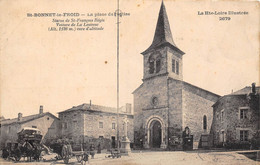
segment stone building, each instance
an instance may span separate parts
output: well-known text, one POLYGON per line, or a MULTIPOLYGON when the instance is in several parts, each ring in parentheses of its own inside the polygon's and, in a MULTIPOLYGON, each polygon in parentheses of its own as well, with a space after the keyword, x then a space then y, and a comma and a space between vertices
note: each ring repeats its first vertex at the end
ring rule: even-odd
POLYGON ((36 128, 40 130, 42 135, 43 135, 43 140, 41 141, 45 142, 49 140, 56 139, 59 133, 59 127, 60 127, 58 118, 52 114, 48 112, 43 113, 43 106, 40 106, 39 113, 34 115, 27 116, 23 116, 22 113, 18 113, 18 117, 13 119, 7 119, 1 120, 0 129, 0 139, 1 147, 5 146, 7 142, 8 143, 12 143, 16 142, 18 138, 17 133, 26 127, 36 128))
POLYGON ((246 87, 240 90, 235 92, 228 95, 222 96, 213 106, 213 121, 212 126, 213 142, 215 146, 224 146, 232 148, 239 148, 248 147, 252 144, 249 143, 255 143, 257 140, 259 146, 259 131, 260 125, 259 127, 260 122, 259 113, 260 109, 259 108, 259 104, 260 100, 259 99, 260 87, 256 87, 253 83, 253 87, 246 87))
POLYGON ((195 86, 187 82, 183 81, 183 58, 184 52, 179 49, 173 40, 167 15, 164 3, 162 2, 154 36, 151 46, 142 53, 143 57, 143 83, 133 92, 134 98, 134 124, 135 146, 137 147, 154 148, 181 147, 182 133, 185 127, 189 127, 194 139, 194 147, 197 148, 202 133, 209 134, 213 117, 212 106, 218 99, 220 96, 201 88, 195 86))
MULTIPOLYGON (((101 147, 107 149, 112 147, 112 148, 116 147, 117 141, 117 109, 115 108, 102 106, 98 105, 94 105, 90 103, 91 104, 84 104, 77 106, 71 108, 61 112, 59 112, 59 117, 61 121, 62 126, 61 131, 61 137, 69 139, 72 143, 76 144, 80 144, 84 143, 84 145, 88 145, 93 144, 96 146, 100 143, 101 147)), ((121 139, 124 134, 125 129, 124 131, 123 127, 125 118, 127 118, 128 122, 127 127, 128 125, 128 137, 132 143, 133 141, 133 116, 131 110, 131 104, 126 104, 126 106, 121 107, 119 110, 119 138, 121 139)))

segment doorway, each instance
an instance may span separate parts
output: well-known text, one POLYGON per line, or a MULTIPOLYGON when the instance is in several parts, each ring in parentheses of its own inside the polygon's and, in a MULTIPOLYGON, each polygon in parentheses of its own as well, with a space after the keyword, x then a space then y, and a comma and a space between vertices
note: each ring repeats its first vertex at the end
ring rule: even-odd
POLYGON ((115 136, 113 136, 111 137, 112 143, 111 142, 112 148, 115 148, 116 147, 115 136))
POLYGON ((150 134, 151 140, 151 147, 154 148, 160 148, 162 137, 161 136, 161 123, 159 121, 155 120, 153 121, 152 122, 150 128, 151 128, 151 132, 150 130, 151 136, 150 134))

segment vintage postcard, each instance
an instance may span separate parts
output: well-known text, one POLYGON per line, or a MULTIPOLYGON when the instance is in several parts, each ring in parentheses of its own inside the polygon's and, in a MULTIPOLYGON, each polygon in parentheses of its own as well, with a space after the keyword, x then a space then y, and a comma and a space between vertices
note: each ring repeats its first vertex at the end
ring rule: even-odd
POLYGON ((27 164, 105 164, 196 164, 258 164, 260 159, 260 138, 259 35, 259 1, 167 0, 74 0, 39 1, 27 0, 0 0, 0 151, 0 164, 22 163, 27 164))

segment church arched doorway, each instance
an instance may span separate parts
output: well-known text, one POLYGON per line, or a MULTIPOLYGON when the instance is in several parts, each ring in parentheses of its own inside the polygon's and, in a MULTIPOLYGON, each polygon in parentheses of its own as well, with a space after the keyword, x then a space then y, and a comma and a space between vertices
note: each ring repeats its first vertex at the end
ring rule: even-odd
POLYGON ((151 147, 156 148, 160 148, 161 143, 162 139, 160 138, 162 138, 161 133, 162 135, 162 127, 160 122, 156 120, 154 120, 153 122, 152 120, 150 127, 150 131, 151 147))

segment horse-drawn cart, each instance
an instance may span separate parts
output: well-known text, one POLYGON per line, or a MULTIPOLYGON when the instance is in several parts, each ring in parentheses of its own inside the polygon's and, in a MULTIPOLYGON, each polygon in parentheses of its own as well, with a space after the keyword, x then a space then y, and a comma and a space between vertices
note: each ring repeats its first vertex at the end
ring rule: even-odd
POLYGON ((58 154, 58 155, 57 159, 61 159, 63 160, 65 164, 69 163, 69 160, 73 157, 75 156, 78 162, 81 163, 88 161, 88 157, 89 153, 87 151, 83 151, 82 147, 80 147, 80 150, 75 149, 73 150, 71 145, 66 141, 64 141, 62 142, 61 140, 51 145, 51 148, 54 150, 52 151, 58 154))
POLYGON ((39 129, 26 127, 17 133, 18 137, 18 138, 17 142, 9 143, 6 144, 8 145, 4 148, 3 153, 4 151, 4 158, 11 160, 17 161, 21 161, 20 160, 22 157, 27 158, 28 161, 36 160, 37 161, 40 159, 42 152, 46 150, 46 146, 44 146, 41 142, 42 137, 41 132, 38 130, 39 129))

